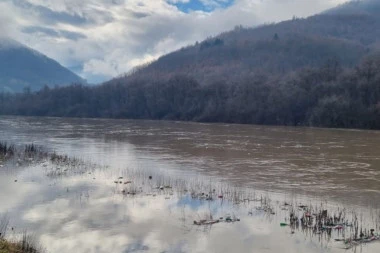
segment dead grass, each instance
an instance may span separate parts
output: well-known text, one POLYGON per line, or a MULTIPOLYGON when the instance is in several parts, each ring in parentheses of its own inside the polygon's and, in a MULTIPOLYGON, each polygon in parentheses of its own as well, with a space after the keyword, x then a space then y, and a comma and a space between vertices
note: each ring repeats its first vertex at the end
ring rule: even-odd
POLYGON ((0 239, 0 253, 36 253, 40 252, 36 249, 26 241, 22 240, 21 242, 11 242, 4 239, 0 239))

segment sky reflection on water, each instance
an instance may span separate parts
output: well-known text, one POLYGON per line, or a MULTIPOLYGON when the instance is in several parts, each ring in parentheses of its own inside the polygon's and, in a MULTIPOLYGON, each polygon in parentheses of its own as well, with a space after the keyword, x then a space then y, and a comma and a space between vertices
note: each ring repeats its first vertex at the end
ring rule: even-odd
MULTIPOLYGON (((251 187, 250 181, 254 181, 254 186, 260 186, 260 181, 273 186, 275 191, 291 196, 295 193, 289 188, 311 186, 305 193, 316 192, 317 199, 327 191, 332 198, 348 197, 340 191, 352 192, 360 189, 372 196, 379 196, 378 189, 370 180, 378 180, 379 172, 377 168, 376 151, 365 148, 360 153, 355 149, 330 153, 326 150, 319 152, 317 147, 312 147, 299 139, 300 145, 279 138, 281 143, 271 142, 271 134, 285 135, 284 139, 291 139, 303 134, 296 130, 290 129, 250 130, 243 126, 235 130, 224 127, 164 122, 150 127, 147 122, 117 121, 112 124, 94 120, 77 120, 49 119, 45 122, 39 119, 10 118, 0 120, 0 138, 17 143, 35 143, 64 154, 74 155, 107 167, 82 174, 71 173, 66 176, 56 177, 47 176, 48 168, 38 165, 24 168, 20 167, 0 168, 0 216, 6 214, 10 219, 15 231, 9 231, 9 236, 17 236, 25 229, 34 234, 49 252, 174 252, 316 252, 345 252, 339 243, 302 232, 291 234, 289 228, 279 226, 287 213, 277 209, 277 215, 269 216, 258 212, 248 215, 253 206, 245 205, 235 206, 226 201, 217 200, 212 202, 194 200, 188 195, 167 194, 126 196, 120 193, 123 186, 116 186, 113 180, 124 173, 125 168, 160 170, 173 176, 191 177, 199 173, 207 178, 220 178, 225 181, 251 187), (241 218, 241 222, 216 224, 210 227, 194 226, 193 222, 210 213, 216 218, 231 212, 241 218), (328 176, 332 165, 337 175, 349 172, 357 175, 354 186, 345 182, 337 184, 335 175, 328 176), (268 136, 263 135, 253 143, 251 139, 243 145, 239 144, 250 131, 260 131, 253 136, 257 137, 264 131, 272 131, 268 136), (304 181, 304 177, 314 177, 318 180, 323 180, 323 185, 310 180, 304 181), (297 171, 297 175, 289 175, 289 170, 297 171), (300 154, 293 154, 290 150, 300 150, 300 154), (271 154, 276 148, 284 151, 271 154), (364 156, 371 163, 361 162, 364 156), (264 168, 266 173, 255 171, 264 168), (361 174, 365 170, 371 174, 361 174), (354 152, 352 159, 347 158, 354 152), (251 157, 250 152, 257 156, 251 157), (199 141, 199 136, 205 137, 199 141)), ((342 148, 342 133, 332 132, 332 143, 320 142, 317 146, 327 145, 333 150, 342 148)), ((372 253, 379 252, 380 244, 374 243, 358 248, 357 252, 372 253)), ((365 201, 359 205, 354 198, 346 203, 366 209, 365 201)), ((372 135, 375 140, 377 133, 362 132, 362 136, 372 135)), ((370 208, 376 208, 379 203, 372 201, 370 208)), ((357 192, 357 197, 363 196, 363 192, 357 192)))

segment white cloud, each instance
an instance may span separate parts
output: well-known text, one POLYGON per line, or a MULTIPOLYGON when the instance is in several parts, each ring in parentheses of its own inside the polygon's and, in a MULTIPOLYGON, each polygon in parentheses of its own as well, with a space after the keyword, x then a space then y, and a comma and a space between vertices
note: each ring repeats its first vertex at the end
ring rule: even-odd
POLYGON ((322 11, 335 6, 343 3, 348 1, 346 0, 315 0, 311 1, 303 0, 258 0, 254 1, 250 0, 244 0, 240 2, 245 2, 245 5, 255 9, 258 16, 260 20, 267 22, 279 21, 292 18, 294 16, 301 17, 305 17, 316 14, 322 11))
POLYGON ((188 3, 191 1, 189 0, 167 0, 167 2, 176 4, 177 3, 188 3))
MULTIPOLYGON (((216 34, 231 29, 236 25, 252 26, 265 22, 272 22, 290 18, 294 15, 299 16, 308 16, 343 2, 345 0, 317 0, 313 1, 297 0, 235 0, 233 5, 225 9, 216 9, 212 12, 194 11, 187 13, 182 12, 172 3, 185 3, 190 0, 81 0, 0 0, 1 9, 5 10, 0 15, 0 30, 5 31, 12 31, 10 35, 21 42, 57 60, 66 66, 83 66, 83 70, 80 74, 86 78, 102 76, 106 79, 127 72, 132 68, 147 61, 152 61, 161 55, 216 34), (57 35, 53 36, 53 31, 59 31, 57 35), (30 32, 42 27, 38 32, 30 32), (34 27, 27 31, 26 27, 34 27)), ((228 0, 201 0, 207 5, 222 3, 228 0)))

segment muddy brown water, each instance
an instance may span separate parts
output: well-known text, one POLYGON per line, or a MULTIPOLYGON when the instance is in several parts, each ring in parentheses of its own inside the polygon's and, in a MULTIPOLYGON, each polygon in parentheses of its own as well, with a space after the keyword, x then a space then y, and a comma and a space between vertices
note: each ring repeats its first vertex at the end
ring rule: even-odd
POLYGON ((61 152, 120 167, 125 166, 168 168, 186 172, 198 172, 213 176, 240 185, 278 192, 292 192, 326 196, 333 199, 350 202, 354 204, 378 206, 380 198, 380 131, 321 129, 236 125, 187 123, 179 122, 87 119, 29 118, 17 118, 1 117, 0 122, 0 139, 15 143, 35 143, 61 152))
MULTIPOLYGON (((116 175, 124 167, 157 170, 174 175, 187 177, 193 175, 273 194, 289 196, 295 194, 312 199, 316 199, 369 210, 378 210, 380 202, 380 131, 300 128, 156 121, 19 117, 2 117, 0 119, 0 140, 18 144, 32 143, 43 146, 48 150, 81 158, 98 164, 107 165, 113 172, 101 171, 96 174, 97 181, 79 176, 52 181, 43 176, 43 168, 21 169, 1 173, 0 214, 7 213, 19 228, 26 227, 34 231, 41 242, 52 252, 98 252, 278 252, 287 246, 286 252, 342 252, 336 247, 305 235, 289 237, 289 233, 278 229, 279 218, 271 223, 261 216, 247 218, 251 223, 242 223, 234 226, 223 224, 208 232, 195 230, 186 222, 179 222, 195 216, 202 210, 216 210, 217 206, 204 203, 192 204, 184 200, 143 198, 126 200, 115 193, 114 185, 109 182, 109 175, 116 175), (14 178, 18 178, 19 184, 14 183, 14 178)), ((363 252, 379 252, 378 244, 359 249, 363 252)), ((223 210, 214 212, 232 211, 242 215, 245 211, 233 210, 228 206, 223 210)))

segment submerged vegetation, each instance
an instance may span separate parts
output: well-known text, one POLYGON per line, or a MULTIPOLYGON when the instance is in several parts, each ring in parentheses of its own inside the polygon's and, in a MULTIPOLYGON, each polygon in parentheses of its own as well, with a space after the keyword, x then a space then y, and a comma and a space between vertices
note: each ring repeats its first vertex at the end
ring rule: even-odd
MULTIPOLYGON (((223 210, 223 206, 229 206, 228 210, 239 210, 239 217, 232 213, 228 213, 222 216, 216 216, 218 212, 214 210, 207 213, 200 213, 190 221, 186 221, 188 226, 218 226, 222 223, 246 222, 247 217, 257 215, 271 217, 278 217, 282 222, 277 226, 288 227, 291 234, 299 232, 317 237, 322 241, 335 241, 342 244, 342 248, 348 249, 362 244, 380 240, 378 232, 380 228, 380 210, 372 210, 370 214, 363 218, 363 213, 357 210, 349 210, 341 206, 327 204, 328 199, 320 202, 320 203, 295 196, 286 199, 274 198, 269 193, 257 191, 249 188, 235 186, 231 184, 195 176, 186 178, 171 176, 162 171, 143 169, 126 168, 119 171, 119 174, 108 179, 108 184, 113 185, 115 193, 126 198, 159 198, 167 200, 173 199, 177 200, 186 199, 190 202, 197 203, 214 203, 223 210), (246 210, 246 216, 242 215, 242 210, 246 210)), ((33 145, 26 145, 21 149, 1 142, 0 147, 6 164, 15 161, 18 166, 28 166, 32 164, 43 168, 47 177, 55 180, 77 174, 96 180, 97 171, 101 174, 110 168, 95 165, 78 159, 47 152, 40 147, 33 145)), ((6 221, 0 224, 0 252, 37 252, 34 244, 29 243, 30 239, 25 234, 22 241, 14 243, 4 240, 8 224, 6 221)))
POLYGON ((42 252, 42 250, 39 250, 37 245, 33 237, 29 236, 25 231, 22 235, 22 239, 20 240, 10 240, 6 239, 6 234, 8 229, 9 221, 8 219, 5 215, 4 217, 0 217, 0 253, 35 253, 42 252))
POLYGON ((7 143, 0 142, 0 161, 5 160, 11 157, 13 157, 15 150, 15 148, 16 147, 7 145, 7 143))
POLYGON ((30 242, 27 235, 25 235, 21 241, 19 241, 13 242, 0 237, 0 253, 36 253, 40 252, 40 251, 36 249, 34 243, 30 242))
POLYGON ((47 153, 43 152, 41 148, 36 146, 33 144, 28 145, 30 144, 24 146, 24 148, 23 152, 20 152, 20 151, 16 149, 15 145, 9 145, 5 142, 0 142, 0 157, 4 160, 14 158, 14 156, 22 156, 26 158, 33 158, 37 156, 39 157, 42 156, 47 155, 47 153))
MULTIPOLYGON (((274 216, 279 216, 284 221, 278 225, 285 227, 289 227, 292 235, 298 231, 307 234, 311 234, 325 240, 330 241, 343 242, 342 247, 346 249, 354 247, 364 243, 368 243, 380 240, 380 235, 374 231, 380 231, 379 222, 380 214, 379 210, 375 211, 371 217, 361 218, 359 221, 360 212, 356 210, 349 210, 340 206, 328 205, 323 202, 317 204, 310 201, 310 204, 304 205, 305 199, 292 198, 285 201, 272 198, 269 194, 241 187, 233 186, 227 183, 209 181, 202 178, 173 178, 158 172, 135 170, 126 170, 126 176, 120 177, 114 180, 116 187, 116 192, 130 198, 149 196, 156 197, 164 195, 166 200, 173 197, 180 198, 188 198, 192 201, 196 201, 222 204, 231 205, 237 208, 243 208, 247 209, 247 216, 257 215, 274 216)), ((222 217, 216 217, 211 213, 199 217, 192 223, 197 226, 208 226, 217 225, 222 222, 230 223, 244 221, 244 217, 237 217, 233 214, 227 214, 222 217)))
POLYGON ((78 159, 74 158, 70 158, 66 155, 59 155, 54 152, 50 152, 46 151, 41 147, 34 144, 28 144, 18 147, 14 145, 10 145, 5 142, 0 141, 0 161, 4 161, 4 162, 12 160, 16 162, 16 165, 20 166, 23 165, 27 165, 31 163, 40 163, 46 161, 50 161, 57 165, 74 166, 78 166, 84 163, 78 159))

